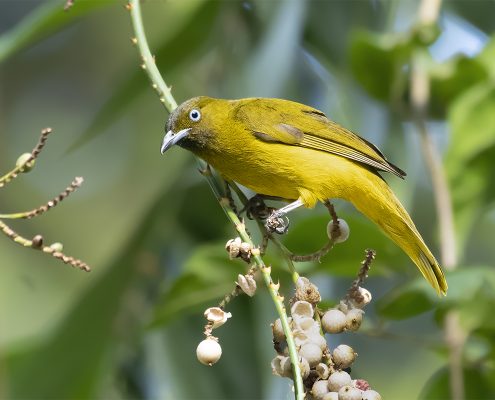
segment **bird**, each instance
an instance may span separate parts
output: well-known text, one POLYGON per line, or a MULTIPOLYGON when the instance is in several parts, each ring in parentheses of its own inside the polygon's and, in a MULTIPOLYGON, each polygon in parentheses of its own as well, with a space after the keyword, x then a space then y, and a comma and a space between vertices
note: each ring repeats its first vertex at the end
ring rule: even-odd
POLYGON ((381 174, 387 172, 404 179, 406 173, 386 159, 383 153, 373 144, 328 118, 323 111, 290 100, 270 98, 247 98, 232 100, 198 96, 185 101, 170 113, 161 147, 162 155, 175 144, 190 151, 212 166, 224 178, 238 183, 261 195, 284 199, 290 203, 276 211, 274 216, 279 217, 301 206, 312 208, 318 203, 338 198, 348 201, 365 216, 380 227, 382 231, 406 253, 424 277, 439 294, 446 295, 447 283, 441 267, 424 241, 407 211, 393 192, 381 174))

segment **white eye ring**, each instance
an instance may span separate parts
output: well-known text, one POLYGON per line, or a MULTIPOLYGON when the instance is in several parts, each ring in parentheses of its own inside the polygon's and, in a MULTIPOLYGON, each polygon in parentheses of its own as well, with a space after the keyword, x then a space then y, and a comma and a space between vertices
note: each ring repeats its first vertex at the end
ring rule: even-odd
POLYGON ((189 118, 194 122, 198 122, 201 118, 201 114, 199 110, 196 109, 192 109, 189 114, 189 118))

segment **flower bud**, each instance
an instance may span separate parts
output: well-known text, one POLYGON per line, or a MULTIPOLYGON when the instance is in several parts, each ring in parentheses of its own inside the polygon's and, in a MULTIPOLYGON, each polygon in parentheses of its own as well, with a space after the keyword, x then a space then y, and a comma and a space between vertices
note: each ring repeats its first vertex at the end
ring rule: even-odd
POLYGON ((202 364, 210 366, 214 364, 220 359, 222 352, 221 346, 219 344, 214 338, 208 337, 199 344, 196 350, 197 358, 202 364))
POLYGON ((343 332, 346 326, 347 320, 345 315, 342 311, 335 309, 329 309, 323 316, 321 322, 323 330, 328 333, 339 333, 343 332))
POLYGON ((328 237, 336 243, 341 243, 347 240, 349 236, 350 232, 349 226, 345 220, 338 218, 338 229, 336 229, 334 225, 333 220, 328 223, 327 228, 327 233, 328 237), (332 235, 336 235, 335 237, 332 235))
POLYGON ((54 242, 56 243, 52 243, 49 247, 53 249, 56 252, 62 252, 63 250, 63 244, 59 242, 54 242))
POLYGON ((337 371, 330 375, 328 379, 328 389, 331 391, 337 392, 341 389, 340 388, 351 384, 352 380, 350 376, 347 372, 343 371, 337 371))
POLYGON ((364 311, 360 309, 351 309, 346 315, 346 328, 349 330, 353 331, 357 331, 360 327, 363 319, 364 311))
POLYGON ((19 156, 16 162, 16 167, 18 168, 22 167, 21 172, 26 173, 32 170, 34 166, 35 162, 35 159, 30 160, 32 157, 31 153, 24 153, 20 156, 19 156))
POLYGON ((349 345, 341 344, 334 349, 332 353, 332 358, 337 368, 342 369, 348 368, 356 360, 357 354, 349 345))

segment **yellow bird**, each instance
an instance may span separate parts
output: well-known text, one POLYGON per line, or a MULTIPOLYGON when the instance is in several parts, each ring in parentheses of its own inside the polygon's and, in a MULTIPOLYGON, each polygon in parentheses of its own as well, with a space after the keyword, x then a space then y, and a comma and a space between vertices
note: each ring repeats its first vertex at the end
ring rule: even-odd
POLYGON ((281 216, 300 206, 313 207, 319 201, 323 202, 332 198, 340 198, 351 202, 357 209, 380 227, 414 262, 428 282, 440 293, 446 294, 447 285, 443 271, 423 240, 407 212, 381 176, 379 172, 389 172, 403 179, 405 173, 387 160, 377 147, 327 118, 323 112, 305 105, 283 99, 251 98, 236 100, 216 99, 202 96, 190 99, 179 106, 169 117, 161 149, 162 154, 175 144, 191 151, 216 169, 225 178, 239 183, 259 194, 282 198, 293 202, 277 211, 276 215, 281 216))

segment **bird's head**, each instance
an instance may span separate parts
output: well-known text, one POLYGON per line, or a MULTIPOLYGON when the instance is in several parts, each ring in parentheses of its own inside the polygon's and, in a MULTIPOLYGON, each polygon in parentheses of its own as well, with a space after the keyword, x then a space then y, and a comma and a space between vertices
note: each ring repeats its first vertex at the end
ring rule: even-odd
POLYGON ((208 110, 209 106, 216 100, 208 97, 202 96, 189 99, 176 108, 169 116, 166 126, 166 132, 161 147, 162 154, 175 144, 192 151, 198 151, 203 148, 207 147, 213 134, 212 123, 212 117, 208 110))

